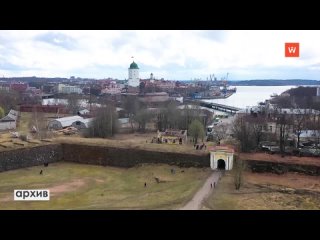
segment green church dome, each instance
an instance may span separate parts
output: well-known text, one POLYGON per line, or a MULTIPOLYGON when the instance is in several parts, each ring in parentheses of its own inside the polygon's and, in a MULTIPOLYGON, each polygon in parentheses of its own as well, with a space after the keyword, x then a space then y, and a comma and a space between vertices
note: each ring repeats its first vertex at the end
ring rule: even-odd
POLYGON ((137 64, 133 61, 130 65, 130 69, 139 69, 137 64))

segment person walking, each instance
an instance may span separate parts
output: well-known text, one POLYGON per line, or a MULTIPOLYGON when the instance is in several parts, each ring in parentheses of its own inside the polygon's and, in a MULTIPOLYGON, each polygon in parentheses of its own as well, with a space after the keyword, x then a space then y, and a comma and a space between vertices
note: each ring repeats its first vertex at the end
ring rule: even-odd
POLYGON ((147 187, 147 183, 145 181, 144 186, 145 187, 147 187))
POLYGON ((210 184, 211 188, 211 190, 213 186, 212 183, 210 184))

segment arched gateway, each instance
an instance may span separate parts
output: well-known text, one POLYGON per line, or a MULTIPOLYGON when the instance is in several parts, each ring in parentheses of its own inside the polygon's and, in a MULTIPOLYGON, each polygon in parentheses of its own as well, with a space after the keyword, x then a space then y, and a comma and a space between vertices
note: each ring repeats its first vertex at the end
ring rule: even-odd
POLYGON ((231 170, 233 166, 233 162, 234 150, 231 146, 215 146, 211 148, 209 148, 210 154, 210 165, 213 170, 215 169, 222 170, 231 170))

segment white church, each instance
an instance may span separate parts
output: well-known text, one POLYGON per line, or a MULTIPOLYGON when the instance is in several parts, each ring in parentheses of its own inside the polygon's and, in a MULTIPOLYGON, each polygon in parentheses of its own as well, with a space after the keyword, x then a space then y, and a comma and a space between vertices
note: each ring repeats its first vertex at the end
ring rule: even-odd
POLYGON ((137 64, 133 61, 130 65, 129 69, 128 70, 128 76, 129 74, 128 82, 128 86, 134 87, 138 87, 140 83, 139 72, 139 68, 137 64))

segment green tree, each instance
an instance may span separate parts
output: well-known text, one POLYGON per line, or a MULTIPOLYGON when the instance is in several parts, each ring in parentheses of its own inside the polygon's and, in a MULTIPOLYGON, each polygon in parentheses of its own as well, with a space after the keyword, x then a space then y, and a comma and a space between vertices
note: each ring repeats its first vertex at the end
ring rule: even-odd
POLYGON ((202 123, 198 120, 196 119, 194 120, 193 120, 189 126, 188 131, 190 136, 192 136, 195 143, 197 143, 198 139, 201 138, 203 139, 205 135, 204 127, 202 123))
POLYGON ((3 118, 5 115, 4 109, 1 107, 0 108, 0 118, 3 118))

